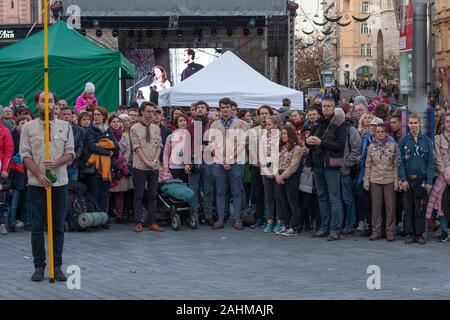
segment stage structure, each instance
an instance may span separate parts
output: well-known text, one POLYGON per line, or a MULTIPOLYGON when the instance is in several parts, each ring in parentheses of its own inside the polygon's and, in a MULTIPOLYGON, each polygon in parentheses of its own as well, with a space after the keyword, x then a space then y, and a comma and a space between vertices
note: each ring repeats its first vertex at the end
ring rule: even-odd
MULTIPOLYGON (((145 55, 144 64, 164 66, 171 77, 169 48, 191 48, 195 49, 214 48, 218 54, 231 50, 253 68, 273 81, 283 85, 296 84, 288 76, 293 74, 292 64, 296 60, 288 53, 293 51, 288 45, 288 22, 293 10, 285 0, 258 0, 256 6, 255 1, 241 0, 168 0, 164 1, 148 0, 125 1, 121 0, 63 0, 63 19, 76 21, 76 15, 79 14, 79 32, 110 48, 119 50, 135 64, 137 69, 137 77, 136 82, 140 80, 140 66, 127 54, 136 49, 140 52, 150 50, 145 55)), ((128 81, 122 84, 123 91, 134 85, 128 81)))

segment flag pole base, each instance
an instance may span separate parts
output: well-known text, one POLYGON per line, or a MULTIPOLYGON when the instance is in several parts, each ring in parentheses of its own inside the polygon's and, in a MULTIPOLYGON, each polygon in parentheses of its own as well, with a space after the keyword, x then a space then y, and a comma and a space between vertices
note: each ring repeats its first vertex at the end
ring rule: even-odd
POLYGON ((49 281, 49 283, 54 283, 55 282, 54 278, 50 278, 49 281))

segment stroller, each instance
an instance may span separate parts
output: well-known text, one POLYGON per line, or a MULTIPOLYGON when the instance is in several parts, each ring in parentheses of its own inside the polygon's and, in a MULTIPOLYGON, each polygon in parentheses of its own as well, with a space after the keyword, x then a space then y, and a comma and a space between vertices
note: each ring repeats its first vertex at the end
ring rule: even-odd
MULTIPOLYGON (((197 214, 190 213, 190 206, 189 204, 192 200, 194 196, 194 192, 184 183, 178 179, 173 179, 170 174, 165 176, 161 174, 159 182, 157 200, 158 204, 156 217, 158 221, 166 222, 171 224, 173 230, 177 231, 181 230, 182 222, 187 222, 192 229, 196 229, 199 224, 199 219, 197 214)), ((144 210, 144 216, 148 216, 146 210, 144 210)))

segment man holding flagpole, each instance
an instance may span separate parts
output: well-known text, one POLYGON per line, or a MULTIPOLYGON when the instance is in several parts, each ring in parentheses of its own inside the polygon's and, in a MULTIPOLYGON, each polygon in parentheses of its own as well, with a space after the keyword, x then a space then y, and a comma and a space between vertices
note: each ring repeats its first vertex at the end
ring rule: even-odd
MULTIPOLYGON (((31 239, 35 270, 31 281, 44 281, 44 272, 46 265, 46 258, 44 232, 47 211, 46 196, 47 190, 51 188, 52 195, 51 206, 53 211, 52 216, 54 257, 54 280, 59 281, 67 281, 61 269, 64 240, 64 224, 65 218, 68 186, 67 163, 73 161, 75 155, 74 150, 74 139, 70 123, 53 118, 53 112, 57 98, 53 92, 48 92, 48 108, 50 140, 50 159, 46 161, 45 124, 45 92, 41 91, 34 98, 39 110, 39 117, 23 126, 20 141, 20 154, 28 171, 29 195, 30 209, 32 217, 32 232, 31 239)), ((53 261, 53 259, 49 250, 49 262, 53 261)))

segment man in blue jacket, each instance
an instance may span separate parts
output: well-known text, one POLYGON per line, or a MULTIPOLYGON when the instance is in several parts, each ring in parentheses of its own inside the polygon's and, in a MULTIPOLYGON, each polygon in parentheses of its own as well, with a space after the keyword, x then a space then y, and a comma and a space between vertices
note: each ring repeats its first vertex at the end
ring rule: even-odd
POLYGON ((400 139, 398 146, 399 150, 398 154, 399 158, 398 165, 399 169, 400 187, 405 193, 404 200, 404 231, 407 236, 405 243, 410 244, 416 242, 420 244, 425 244, 426 242, 423 236, 426 221, 425 216, 428 199, 428 195, 431 191, 433 182, 435 162, 433 154, 433 144, 430 138, 420 133, 420 120, 418 114, 410 114, 408 120, 408 126, 411 132, 400 139))

